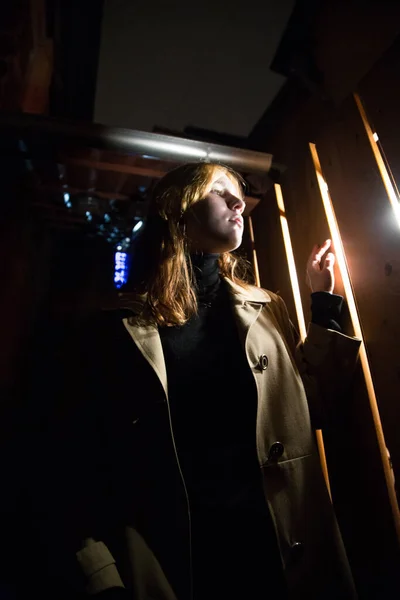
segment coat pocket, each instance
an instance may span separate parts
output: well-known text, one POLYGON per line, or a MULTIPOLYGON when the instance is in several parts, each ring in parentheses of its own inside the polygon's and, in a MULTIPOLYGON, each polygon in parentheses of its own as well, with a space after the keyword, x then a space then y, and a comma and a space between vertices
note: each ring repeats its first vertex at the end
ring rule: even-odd
POLYGON ((263 466, 264 488, 275 526, 282 559, 289 590, 298 597, 306 597, 310 600, 329 600, 333 599, 352 600, 357 597, 342 540, 320 467, 318 455, 312 454, 294 459, 263 466))

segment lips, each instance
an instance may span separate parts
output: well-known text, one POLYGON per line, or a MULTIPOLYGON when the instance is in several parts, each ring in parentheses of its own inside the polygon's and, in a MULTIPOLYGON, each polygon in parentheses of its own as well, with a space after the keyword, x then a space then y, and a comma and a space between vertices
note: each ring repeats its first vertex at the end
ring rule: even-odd
POLYGON ((235 222, 236 223, 241 227, 243 227, 243 221, 242 217, 236 217, 232 219, 230 219, 231 222, 235 222))

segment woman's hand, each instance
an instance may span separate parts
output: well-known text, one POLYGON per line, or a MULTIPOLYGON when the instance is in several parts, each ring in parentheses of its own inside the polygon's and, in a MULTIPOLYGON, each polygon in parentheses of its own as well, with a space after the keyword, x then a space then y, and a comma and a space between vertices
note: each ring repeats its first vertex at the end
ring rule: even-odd
POLYGON ((306 271, 307 275, 307 282, 312 292, 320 292, 320 291, 332 293, 334 289, 335 280, 334 273, 335 256, 332 252, 328 252, 324 258, 324 256, 331 245, 331 240, 329 239, 324 242, 323 246, 315 245, 311 253, 307 263, 307 267, 306 271))

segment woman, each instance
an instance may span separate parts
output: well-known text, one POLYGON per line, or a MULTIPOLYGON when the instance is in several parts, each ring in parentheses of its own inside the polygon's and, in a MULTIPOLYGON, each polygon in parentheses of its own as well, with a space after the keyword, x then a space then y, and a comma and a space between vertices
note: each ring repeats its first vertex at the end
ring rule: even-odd
POLYGON ((49 589, 69 595, 85 588, 88 593, 163 600, 195 600, 264 598, 274 593, 280 598, 351 599, 356 597, 345 554, 319 464, 310 417, 319 425, 324 416, 324 399, 331 399, 356 362, 360 342, 341 334, 337 321, 342 298, 332 295, 334 256, 330 253, 322 260, 331 242, 314 248, 306 269, 312 290, 312 318, 306 342, 298 347, 282 298, 245 282, 245 263, 230 253, 242 244, 244 199, 242 178, 226 166, 193 163, 174 170, 161 180, 155 190, 148 223, 137 252, 138 264, 130 290, 121 296, 119 306, 68 332, 69 359, 45 370, 54 376, 44 392, 44 359, 35 370, 44 400, 47 423, 36 426, 51 432, 51 439, 37 451, 29 470, 36 473, 46 464, 53 469, 52 477, 41 477, 39 499, 31 500, 29 523, 36 523, 34 547, 49 555, 43 577, 49 589))

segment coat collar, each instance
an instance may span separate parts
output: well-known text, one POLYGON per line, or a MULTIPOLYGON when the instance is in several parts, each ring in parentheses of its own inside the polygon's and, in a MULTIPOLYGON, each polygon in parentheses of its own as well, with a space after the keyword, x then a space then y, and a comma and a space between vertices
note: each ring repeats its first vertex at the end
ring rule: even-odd
MULTIPOLYGON (((271 301, 271 297, 265 290, 252 286, 243 287, 224 277, 230 291, 239 330, 244 346, 247 335, 252 323, 256 320, 263 305, 271 301)), ((129 317, 124 317, 123 323, 127 331, 138 348, 156 373, 168 399, 168 386, 166 368, 160 336, 157 327, 153 325, 147 326, 130 323, 129 317)), ((135 314, 139 314, 145 300, 145 296, 133 298, 120 294, 118 308, 135 314)))
MULTIPOLYGON (((267 291, 261 288, 251 285, 244 287, 234 282, 225 276, 224 280, 228 286, 234 305, 243 305, 248 302, 261 304, 265 304, 271 301, 271 297, 267 291)), ((128 295, 120 294, 118 304, 118 308, 122 309, 126 309, 135 314, 139 314, 146 299, 145 295, 133 298, 128 295)))
POLYGON ((231 280, 225 277, 224 276, 224 280, 228 285, 231 292, 234 304, 240 304, 242 305, 248 302, 264 304, 271 301, 271 298, 267 291, 261 288, 250 285, 245 287, 243 287, 235 283, 231 280))

